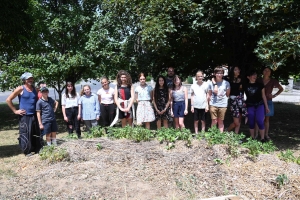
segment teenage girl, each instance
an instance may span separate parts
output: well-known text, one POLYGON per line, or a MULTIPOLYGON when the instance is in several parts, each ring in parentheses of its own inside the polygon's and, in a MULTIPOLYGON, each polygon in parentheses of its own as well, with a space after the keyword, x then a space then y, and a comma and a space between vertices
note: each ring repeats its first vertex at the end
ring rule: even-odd
POLYGON ((240 74, 241 70, 238 66, 235 66, 231 72, 228 78, 230 85, 231 90, 230 91, 230 96, 229 101, 231 114, 233 118, 233 121, 227 129, 227 131, 230 131, 234 129, 234 132, 238 134, 239 132, 242 116, 245 117, 247 116, 247 109, 244 98, 244 91, 242 85, 242 79, 240 74))
POLYGON ((161 121, 163 121, 163 124, 165 128, 168 128, 168 122, 170 119, 171 118, 170 113, 170 103, 169 90, 165 77, 160 75, 157 79, 156 82, 155 88, 153 92, 153 103, 155 110, 155 116, 157 124, 157 129, 160 129, 161 127, 161 121))
POLYGON ((116 104, 118 108, 118 118, 121 119, 122 125, 122 127, 125 127, 128 123, 128 125, 132 126, 134 110, 132 108, 134 100, 134 90, 131 77, 129 73, 123 70, 122 70, 118 72, 117 77, 117 85, 115 89, 114 95, 114 99, 116 104))
POLYGON ((105 76, 100 79, 102 86, 102 88, 98 90, 97 95, 98 95, 98 99, 100 103, 100 110, 102 122, 103 122, 103 126, 108 126, 113 122, 115 115, 114 95, 114 89, 110 87, 110 81, 109 83, 107 76, 106 78, 105 76))
POLYGON ((73 83, 71 82, 67 82, 65 92, 62 96, 61 104, 62 106, 62 111, 64 119, 67 125, 68 133, 72 135, 74 128, 76 131, 77 137, 81 137, 80 123, 80 119, 81 115, 79 107, 80 101, 80 97, 78 93, 77 93, 73 83))
POLYGON ((142 125, 142 123, 145 123, 145 127, 148 129, 150 129, 150 122, 154 121, 155 119, 154 112, 151 103, 153 98, 153 94, 152 92, 153 88, 150 86, 146 84, 146 76, 143 74, 145 73, 140 73, 139 76, 140 85, 135 88, 135 98, 138 104, 136 113, 137 115, 137 125, 142 125))
POLYGON ((171 91, 170 89, 171 105, 171 114, 174 118, 175 127, 176 129, 180 128, 181 129, 185 127, 184 122, 184 115, 187 115, 188 113, 188 109, 187 111, 188 105, 188 95, 187 88, 184 86, 182 86, 182 82, 181 78, 177 75, 175 75, 173 81, 173 85, 171 91))
POLYGON ((249 127, 251 136, 254 140, 254 134, 255 122, 256 122, 259 128, 262 143, 263 142, 265 142, 264 135, 265 132, 264 121, 265 112, 269 114, 269 110, 265 93, 264 85, 261 83, 256 82, 257 76, 257 75, 256 71, 252 70, 247 73, 247 77, 249 81, 249 82, 244 84, 243 87, 245 91, 245 93, 247 97, 246 103, 247 107, 248 117, 249 127))

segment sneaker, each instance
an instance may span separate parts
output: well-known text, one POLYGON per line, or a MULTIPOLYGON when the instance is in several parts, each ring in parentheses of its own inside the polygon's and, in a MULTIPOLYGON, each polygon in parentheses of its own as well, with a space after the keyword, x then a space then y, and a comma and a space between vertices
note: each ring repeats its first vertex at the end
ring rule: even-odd
POLYGON ((260 143, 263 143, 268 142, 264 139, 259 140, 262 142, 260 143))
POLYGON ((272 139, 268 136, 264 139, 267 141, 271 141, 272 139))

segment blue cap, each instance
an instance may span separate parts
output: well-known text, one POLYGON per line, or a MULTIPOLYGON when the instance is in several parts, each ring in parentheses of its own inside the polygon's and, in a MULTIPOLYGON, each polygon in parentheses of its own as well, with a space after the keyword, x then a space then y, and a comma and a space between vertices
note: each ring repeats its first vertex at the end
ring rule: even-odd
POLYGON ((22 81, 24 81, 34 76, 30 73, 28 72, 26 72, 22 74, 20 78, 21 78, 22 81))

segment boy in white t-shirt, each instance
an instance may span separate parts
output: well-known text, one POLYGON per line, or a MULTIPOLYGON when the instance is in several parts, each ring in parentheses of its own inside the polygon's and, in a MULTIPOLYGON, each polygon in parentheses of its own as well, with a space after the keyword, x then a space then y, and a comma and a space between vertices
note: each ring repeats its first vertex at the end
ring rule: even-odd
POLYGON ((208 104, 208 99, 207 101, 208 95, 208 85, 207 83, 203 81, 204 75, 203 71, 199 70, 196 74, 196 78, 197 82, 192 85, 190 89, 191 95, 191 112, 194 113, 194 124, 195 134, 198 134, 198 123, 200 119, 201 121, 201 131, 205 131, 205 116, 209 109, 208 104))

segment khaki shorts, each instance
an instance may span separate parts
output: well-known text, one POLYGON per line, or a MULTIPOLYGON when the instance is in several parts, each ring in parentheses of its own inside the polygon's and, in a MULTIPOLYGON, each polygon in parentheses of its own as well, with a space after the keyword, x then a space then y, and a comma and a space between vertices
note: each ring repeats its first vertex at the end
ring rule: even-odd
POLYGON ((227 109, 227 107, 219 107, 211 106, 209 107, 210 111, 211 119, 217 119, 224 120, 226 111, 227 109))

